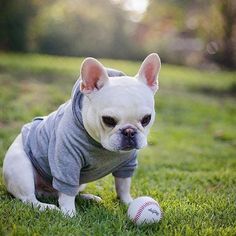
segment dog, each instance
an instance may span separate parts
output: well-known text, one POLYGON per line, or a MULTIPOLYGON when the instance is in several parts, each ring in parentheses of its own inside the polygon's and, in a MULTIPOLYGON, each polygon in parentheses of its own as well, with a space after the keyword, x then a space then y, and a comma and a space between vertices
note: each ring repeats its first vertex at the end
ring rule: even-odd
MULTIPOLYGON (((147 136, 155 118, 154 101, 154 95, 158 89, 158 77, 161 65, 160 58, 156 53, 152 53, 144 60, 137 74, 134 78, 127 76, 119 71, 106 69, 99 61, 93 58, 86 58, 81 65, 80 76, 72 90, 71 99, 60 106, 57 110, 45 117, 37 117, 31 122, 23 126, 21 132, 9 148, 5 156, 3 166, 3 176, 8 192, 23 202, 37 207, 41 210, 50 209, 60 210, 66 215, 73 217, 76 213, 75 206, 75 198, 84 188, 87 183, 94 181, 112 173, 115 179, 115 187, 117 195, 121 202, 128 205, 133 201, 130 192, 131 178, 137 165, 137 151, 147 146, 147 136), (42 195, 47 196, 53 195, 58 197, 59 208, 55 205, 40 202, 37 198, 42 195)), ((81 196, 99 201, 99 197, 89 194, 79 195, 81 196)))

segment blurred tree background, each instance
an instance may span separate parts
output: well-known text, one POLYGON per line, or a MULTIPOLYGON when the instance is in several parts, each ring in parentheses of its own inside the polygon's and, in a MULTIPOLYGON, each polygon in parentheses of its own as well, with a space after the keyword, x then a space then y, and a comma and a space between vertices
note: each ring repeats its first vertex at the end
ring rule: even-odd
POLYGON ((139 1, 123 0, 65 0, 0 0, 0 7, 1 11, 0 18, 0 49, 6 51, 13 51, 75 56, 88 56, 127 59, 142 59, 148 52, 155 51, 160 54, 164 62, 215 69, 221 66, 232 68, 236 68, 236 1, 232 0, 146 0, 139 1), (139 12, 126 6, 138 4, 143 1, 147 5, 139 12))

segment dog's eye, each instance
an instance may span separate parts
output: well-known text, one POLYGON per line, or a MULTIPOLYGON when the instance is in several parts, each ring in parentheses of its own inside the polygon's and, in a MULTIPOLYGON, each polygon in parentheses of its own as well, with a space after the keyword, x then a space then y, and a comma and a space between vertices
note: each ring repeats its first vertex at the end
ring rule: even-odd
POLYGON ((109 116, 102 116, 102 119, 105 125, 109 127, 115 127, 117 123, 117 121, 113 118, 109 116))
POLYGON ((147 115, 146 115, 142 118, 141 123, 143 127, 147 126, 149 123, 151 119, 151 115, 149 114, 147 115))

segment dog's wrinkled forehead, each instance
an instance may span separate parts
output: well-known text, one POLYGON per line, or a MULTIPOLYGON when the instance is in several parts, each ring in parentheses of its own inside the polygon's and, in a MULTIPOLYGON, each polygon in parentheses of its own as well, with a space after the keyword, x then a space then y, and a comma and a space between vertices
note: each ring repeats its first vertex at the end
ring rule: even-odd
POLYGON ((120 77, 114 77, 110 79, 109 84, 104 85, 100 90, 93 94, 91 98, 95 104, 99 104, 99 106, 104 108, 112 106, 122 109, 127 109, 131 108, 132 110, 136 107, 141 107, 143 106, 152 107, 154 103, 154 99, 152 94, 148 88, 144 84, 140 83, 135 79, 131 77, 125 76, 120 77))

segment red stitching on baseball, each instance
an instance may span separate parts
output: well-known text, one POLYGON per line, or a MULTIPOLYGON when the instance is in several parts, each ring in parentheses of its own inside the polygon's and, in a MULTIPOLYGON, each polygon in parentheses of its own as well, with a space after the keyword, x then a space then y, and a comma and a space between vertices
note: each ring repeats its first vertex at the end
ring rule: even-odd
POLYGON ((146 207, 150 205, 154 205, 158 206, 159 209, 159 205, 155 202, 153 202, 149 201, 151 202, 146 202, 145 204, 140 207, 135 216, 133 221, 135 224, 140 217, 143 211, 146 207))

